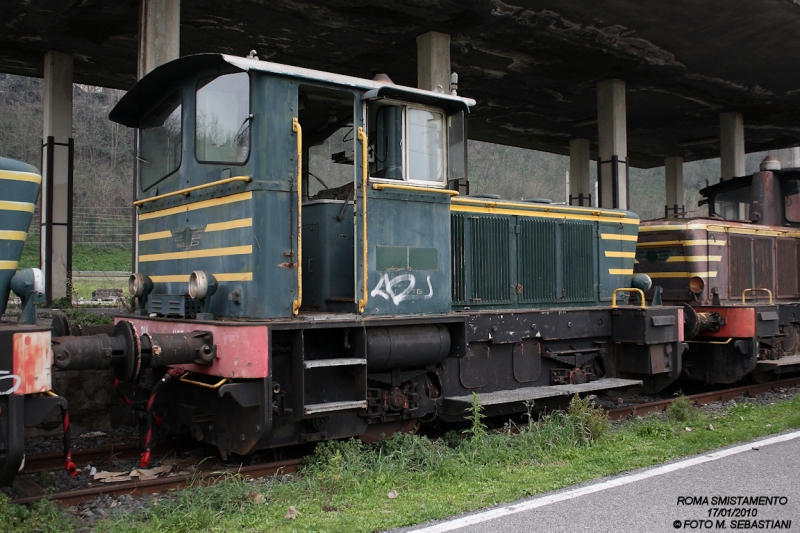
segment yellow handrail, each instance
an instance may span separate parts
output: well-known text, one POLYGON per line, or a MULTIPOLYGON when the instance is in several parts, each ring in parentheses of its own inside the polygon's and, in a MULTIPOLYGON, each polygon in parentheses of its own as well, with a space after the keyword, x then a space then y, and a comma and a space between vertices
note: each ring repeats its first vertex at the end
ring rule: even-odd
POLYGON ((213 384, 209 384, 194 380, 188 378, 190 373, 186 372, 179 377, 179 381, 195 385, 206 388, 215 389, 219 388, 228 381, 228 378, 221 378, 217 383, 213 384))
POLYGON ((462 203, 483 204, 487 207, 502 208, 518 207, 549 212, 562 212, 585 213, 590 212, 595 216, 609 216, 623 218, 628 218, 627 214, 623 212, 606 210, 588 207, 584 208, 573 207, 554 204, 543 204, 531 202, 517 202, 498 199, 472 198, 461 197, 454 200, 462 203))
POLYGON ((367 278, 368 274, 368 249, 367 226, 367 193, 368 171, 367 148, 367 136, 360 126, 357 133, 358 137, 362 144, 362 190, 363 194, 362 221, 363 248, 362 253, 362 290, 363 292, 362 297, 358 302, 358 309, 359 313, 363 313, 368 300, 368 282, 367 278))
POLYGON ((446 194, 452 196, 456 196, 460 193, 456 191, 448 189, 438 189, 421 187, 404 185, 399 185, 383 183, 373 183, 372 185, 373 189, 379 190, 386 189, 395 189, 412 191, 417 192, 426 192, 446 194))
POLYGON ((641 299, 641 303, 639 307, 644 308, 646 307, 644 293, 641 289, 633 288, 618 288, 613 291, 612 296, 612 301, 611 308, 617 307, 616 301, 616 297, 618 292, 633 292, 638 293, 641 299))
POLYGON ((767 293, 769 297, 769 305, 773 305, 772 293, 769 289, 763 288, 749 288, 742 291, 742 304, 746 304, 745 296, 747 292, 755 292, 762 291, 767 292, 767 293))
POLYGON ((293 314, 298 315, 302 302, 302 129, 297 118, 293 118, 292 131, 296 133, 297 143, 297 298, 293 303, 293 314))
POLYGON ((133 202, 134 207, 150 202, 173 196, 182 195, 187 196, 194 191, 238 181, 248 182, 251 180, 250 176, 236 176, 201 185, 191 187, 172 192, 159 195, 149 198, 138 200, 133 202))

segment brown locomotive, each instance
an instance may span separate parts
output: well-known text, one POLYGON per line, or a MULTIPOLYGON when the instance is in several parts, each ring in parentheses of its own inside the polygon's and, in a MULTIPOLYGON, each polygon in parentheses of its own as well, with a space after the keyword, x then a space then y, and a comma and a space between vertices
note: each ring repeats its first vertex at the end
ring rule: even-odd
POLYGON ((748 375, 759 381, 800 369, 800 290, 798 262, 800 251, 800 169, 781 170, 777 160, 768 156, 761 164, 760 171, 750 175, 720 182, 699 191, 705 197, 699 204, 708 205, 709 216, 693 218, 675 217, 642 222, 636 252, 635 272, 648 274, 657 288, 650 294, 663 290, 662 297, 665 303, 683 304, 685 308, 685 336, 690 348, 683 356, 683 378, 710 383, 732 383, 748 375))

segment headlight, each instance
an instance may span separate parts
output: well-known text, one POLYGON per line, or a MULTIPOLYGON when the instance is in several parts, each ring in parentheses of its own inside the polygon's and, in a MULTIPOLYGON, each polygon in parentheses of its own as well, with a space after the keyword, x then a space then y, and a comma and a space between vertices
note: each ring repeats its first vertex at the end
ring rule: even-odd
POLYGON ((696 276, 689 279, 689 288, 692 293, 697 294, 701 293, 704 289, 705 283, 702 278, 696 276))
POLYGON ((202 300, 211 295, 217 290, 217 281, 213 275, 201 270, 196 270, 191 273, 188 285, 188 291, 191 298, 197 300, 202 300))
POLYGON ((639 289, 645 292, 649 290, 652 286, 652 279, 646 274, 638 273, 632 276, 631 283, 631 287, 639 289))
POLYGON ((133 273, 129 278, 129 293, 136 298, 140 298, 152 291, 153 283, 149 277, 140 273, 133 273))

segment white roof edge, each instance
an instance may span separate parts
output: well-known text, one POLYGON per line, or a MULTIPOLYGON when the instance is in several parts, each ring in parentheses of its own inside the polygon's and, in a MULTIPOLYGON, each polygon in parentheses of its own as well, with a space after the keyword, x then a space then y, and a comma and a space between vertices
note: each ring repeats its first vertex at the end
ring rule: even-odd
POLYGON ((310 69, 286 65, 260 60, 222 54, 222 58, 230 64, 247 71, 252 70, 305 78, 367 90, 380 88, 384 86, 391 86, 399 88, 406 92, 429 96, 433 95, 444 100, 462 103, 468 107, 476 105, 475 99, 466 98, 409 87, 373 81, 371 80, 310 69))

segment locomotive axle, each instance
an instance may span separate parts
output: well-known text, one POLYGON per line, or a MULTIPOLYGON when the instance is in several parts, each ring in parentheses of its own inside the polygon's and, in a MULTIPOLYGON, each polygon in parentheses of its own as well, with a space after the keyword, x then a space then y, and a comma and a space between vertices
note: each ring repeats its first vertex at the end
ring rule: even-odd
POLYGON ((204 331, 195 331, 188 333, 162 334, 137 334, 134 325, 127 321, 121 321, 115 326, 112 335, 104 334, 85 336, 56 337, 51 341, 54 355, 54 366, 63 370, 106 369, 113 368, 121 381, 131 381, 140 377, 142 369, 181 364, 193 364, 210 365, 217 356, 212 333, 204 331))

